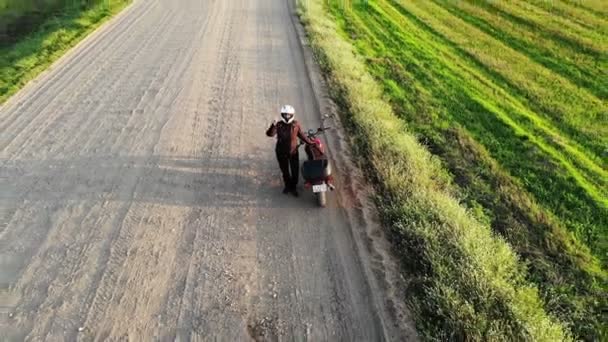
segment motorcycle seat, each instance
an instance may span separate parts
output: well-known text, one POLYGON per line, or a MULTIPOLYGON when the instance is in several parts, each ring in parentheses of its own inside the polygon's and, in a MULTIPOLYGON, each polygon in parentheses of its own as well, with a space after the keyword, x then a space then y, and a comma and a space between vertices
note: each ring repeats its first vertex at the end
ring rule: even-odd
POLYGON ((308 160, 303 163, 302 168, 302 174, 304 179, 308 181, 321 180, 326 178, 331 175, 331 165, 327 159, 321 159, 317 160, 308 160))

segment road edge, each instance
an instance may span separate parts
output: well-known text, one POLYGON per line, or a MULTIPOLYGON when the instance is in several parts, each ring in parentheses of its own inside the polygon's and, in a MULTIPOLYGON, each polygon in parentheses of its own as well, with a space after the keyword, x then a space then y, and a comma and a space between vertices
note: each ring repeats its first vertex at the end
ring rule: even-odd
POLYGON ((359 258, 362 264, 373 298, 374 305, 381 322, 385 340, 418 340, 414 322, 406 305, 402 298, 405 291, 405 281, 400 270, 399 260, 395 255, 380 221, 378 213, 372 200, 373 190, 363 176, 359 167, 351 159, 350 141, 337 114, 339 109, 329 95, 330 89, 312 51, 308 36, 298 14, 297 0, 288 0, 291 20, 298 37, 308 79, 310 83, 319 117, 325 114, 335 114, 333 119, 335 128, 330 135, 324 135, 331 158, 338 166, 342 182, 337 187, 346 192, 346 196, 338 190, 338 200, 346 214, 352 228, 353 237, 357 245, 359 258), (337 151, 344 152, 340 154, 332 153, 337 151))

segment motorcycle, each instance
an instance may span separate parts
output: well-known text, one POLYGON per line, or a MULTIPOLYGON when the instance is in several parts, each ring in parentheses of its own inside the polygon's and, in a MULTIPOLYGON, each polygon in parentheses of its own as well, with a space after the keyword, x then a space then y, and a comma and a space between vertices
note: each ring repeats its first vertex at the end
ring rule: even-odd
MULTIPOLYGON (((310 188, 315 196, 320 207, 325 207, 327 203, 326 193, 335 189, 333 182, 331 165, 325 151, 325 147, 318 135, 332 128, 330 127, 324 127, 324 120, 330 117, 326 115, 323 120, 321 126, 315 131, 311 129, 307 131, 307 136, 314 144, 304 146, 307 157, 302 166, 302 175, 305 181, 304 188, 310 188)), ((301 142, 299 146, 303 145, 301 142)))

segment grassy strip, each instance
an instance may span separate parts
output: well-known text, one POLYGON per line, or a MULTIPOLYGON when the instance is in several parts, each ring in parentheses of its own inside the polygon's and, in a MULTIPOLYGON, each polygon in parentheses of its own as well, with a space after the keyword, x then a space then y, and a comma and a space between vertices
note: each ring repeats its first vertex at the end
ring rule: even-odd
POLYGON ((333 96, 350 114, 344 118, 353 137, 355 151, 373 179, 382 198, 378 199, 379 209, 392 233, 394 241, 412 280, 408 300, 416 318, 419 332, 423 337, 438 339, 505 340, 522 340, 557 341, 570 339, 563 327, 543 311, 536 289, 524 280, 524 275, 515 255, 503 240, 493 235, 487 225, 482 224, 463 208, 450 194, 449 178, 436 159, 408 133, 402 121, 395 116, 389 104, 382 100, 382 92, 344 37, 340 36, 338 28, 323 6, 321 0, 308 0, 302 15, 321 65, 328 74, 333 96))
POLYGON ((19 41, 23 37, 37 30, 48 18, 53 16, 57 13, 66 12, 66 9, 72 11, 81 11, 89 7, 100 0, 0 0, 0 47, 11 45, 19 41))
POLYGON ((36 31, 24 37, 14 45, 0 48, 0 105, 59 58, 67 51, 113 15, 120 12, 131 0, 107 0, 102 1, 83 11, 77 10, 69 10, 60 16, 50 18, 36 31))

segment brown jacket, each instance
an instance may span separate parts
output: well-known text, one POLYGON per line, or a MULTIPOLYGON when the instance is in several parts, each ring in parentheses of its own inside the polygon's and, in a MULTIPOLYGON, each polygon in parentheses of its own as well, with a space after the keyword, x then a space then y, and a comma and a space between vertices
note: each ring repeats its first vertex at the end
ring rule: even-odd
POLYGON ((290 125, 282 121, 271 125, 266 132, 266 135, 270 137, 277 135, 276 152, 280 154, 287 154, 292 155, 297 152, 298 144, 298 137, 307 144, 312 144, 312 142, 304 133, 298 121, 294 120, 290 125))

